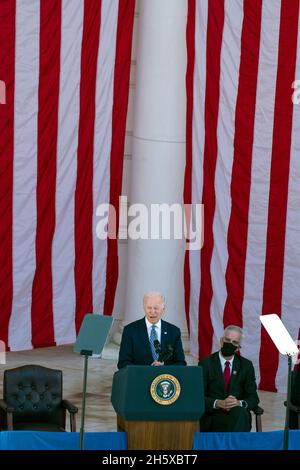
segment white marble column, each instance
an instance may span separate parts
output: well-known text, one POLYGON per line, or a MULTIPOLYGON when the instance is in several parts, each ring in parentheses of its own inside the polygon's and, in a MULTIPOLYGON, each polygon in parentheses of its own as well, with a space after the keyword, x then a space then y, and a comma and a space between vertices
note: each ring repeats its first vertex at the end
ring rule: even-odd
MULTIPOLYGON (((134 107, 133 150, 131 181, 131 189, 128 198, 129 204, 144 203, 150 212, 151 204, 183 204, 183 190, 185 163, 186 91, 185 83, 186 65, 186 34, 187 0, 139 0, 139 24, 137 54, 136 87, 134 107)), ((166 312, 164 318, 180 327, 186 333, 186 322, 184 308, 183 266, 185 245, 184 240, 128 240, 128 270, 127 277, 124 325, 143 316, 142 299, 146 291, 160 291, 166 296, 166 312)))

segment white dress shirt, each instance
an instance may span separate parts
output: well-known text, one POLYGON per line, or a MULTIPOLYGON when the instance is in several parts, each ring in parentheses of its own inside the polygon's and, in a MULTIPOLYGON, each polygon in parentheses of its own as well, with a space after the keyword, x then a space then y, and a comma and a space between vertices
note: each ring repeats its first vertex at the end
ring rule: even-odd
POLYGON ((223 374, 224 372, 226 362, 229 362, 230 370, 230 376, 232 372, 232 371, 234 356, 229 360, 225 359, 221 353, 219 350, 219 357, 222 369, 223 374))
MULTIPOLYGON (((155 329, 158 341, 161 343, 161 320, 159 320, 155 325, 155 329)), ((148 334, 149 340, 150 342, 150 336, 153 324, 149 322, 147 318, 145 316, 145 320, 148 334)))

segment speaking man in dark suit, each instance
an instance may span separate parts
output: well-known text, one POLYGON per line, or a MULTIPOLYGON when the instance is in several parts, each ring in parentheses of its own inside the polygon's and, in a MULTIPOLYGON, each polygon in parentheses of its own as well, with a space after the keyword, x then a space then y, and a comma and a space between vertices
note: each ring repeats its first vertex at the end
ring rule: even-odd
POLYGON ((242 329, 234 325, 230 325, 225 329, 224 334, 220 341, 221 348, 219 352, 214 353, 198 363, 203 367, 204 388, 205 400, 205 412, 200 421, 200 431, 233 431, 238 432, 251 430, 251 419, 250 410, 256 407, 259 402, 257 391, 254 368, 251 362, 241 356, 236 354, 241 347, 242 333, 242 329))
POLYGON ((161 319, 163 313, 165 308, 165 302, 162 294, 155 292, 145 293, 143 304, 145 314, 145 318, 140 319, 125 326, 122 337, 119 354, 118 367, 120 369, 128 365, 145 365, 160 366, 164 364, 171 365, 186 365, 181 339, 181 334, 179 328, 161 319))

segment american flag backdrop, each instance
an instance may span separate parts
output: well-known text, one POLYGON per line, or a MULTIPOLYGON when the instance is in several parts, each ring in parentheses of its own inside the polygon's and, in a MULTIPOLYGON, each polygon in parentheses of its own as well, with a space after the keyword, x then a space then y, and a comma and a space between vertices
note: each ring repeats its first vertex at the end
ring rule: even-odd
POLYGON ((187 163, 185 179, 185 202, 204 203, 204 246, 200 252, 187 252, 185 263, 185 276, 186 308, 193 354, 203 357, 218 349, 224 326, 235 324, 243 327, 245 336, 240 353, 254 362, 260 388, 268 391, 286 390, 287 359, 279 354, 259 322, 260 314, 277 313, 296 341, 300 325, 300 104, 292 104, 293 81, 300 78, 300 27, 299 0, 189 0, 187 35, 188 60, 187 79, 187 163))
POLYGON ((135 0, 0 0, 0 78, 6 84, 6 105, 0 105, 0 337, 12 351, 73 342, 84 315, 88 312, 112 314, 118 273, 117 240, 101 241, 96 236, 96 209, 99 204, 108 202, 118 208, 118 198, 121 192, 125 128, 128 98, 131 49, 135 0))

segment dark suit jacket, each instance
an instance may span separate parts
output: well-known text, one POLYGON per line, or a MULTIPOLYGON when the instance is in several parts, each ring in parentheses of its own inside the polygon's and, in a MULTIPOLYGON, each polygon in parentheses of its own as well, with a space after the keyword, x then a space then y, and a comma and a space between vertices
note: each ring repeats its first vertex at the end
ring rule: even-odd
MULTIPOLYGON (((125 326, 122 337, 119 354, 118 367, 120 369, 128 365, 150 365, 153 363, 153 359, 148 335, 145 318, 143 318, 125 326)), ((165 362, 168 365, 186 365, 181 339, 180 329, 174 325, 162 320, 161 321, 161 348, 162 352, 166 351, 167 346, 171 345, 173 349, 173 354, 171 358, 165 362)))
POLYGON ((203 367, 204 390, 205 398, 205 406, 206 412, 213 412, 214 410, 213 405, 216 399, 224 399, 229 395, 233 395, 239 400, 245 400, 248 406, 247 408, 249 411, 257 406, 259 402, 256 385, 254 368, 252 362, 238 355, 235 355, 233 364, 229 389, 226 391, 224 387, 224 381, 222 369, 219 357, 219 352, 216 352, 198 363, 203 367))

